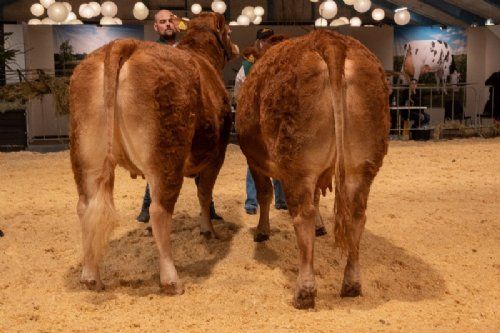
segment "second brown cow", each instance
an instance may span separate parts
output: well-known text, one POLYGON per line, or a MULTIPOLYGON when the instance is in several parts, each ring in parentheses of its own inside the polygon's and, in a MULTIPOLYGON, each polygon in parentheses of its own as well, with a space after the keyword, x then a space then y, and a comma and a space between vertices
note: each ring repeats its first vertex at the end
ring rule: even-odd
POLYGON ((239 95, 236 127, 241 148, 246 157, 256 184, 258 201, 261 208, 257 235, 256 239, 267 239, 269 234, 269 208, 272 197, 271 177, 281 180, 297 238, 299 250, 299 271, 293 305, 298 308, 314 307, 316 290, 313 266, 313 258, 315 235, 315 223, 319 216, 319 195, 330 187, 335 176, 335 222, 334 231, 336 243, 347 255, 341 296, 357 296, 361 294, 361 285, 359 261, 359 245, 366 219, 365 214, 370 187, 387 151, 389 120, 388 92, 384 72, 378 59, 365 47, 355 39, 325 30, 318 30, 305 36, 285 41, 269 49, 253 68, 239 95))

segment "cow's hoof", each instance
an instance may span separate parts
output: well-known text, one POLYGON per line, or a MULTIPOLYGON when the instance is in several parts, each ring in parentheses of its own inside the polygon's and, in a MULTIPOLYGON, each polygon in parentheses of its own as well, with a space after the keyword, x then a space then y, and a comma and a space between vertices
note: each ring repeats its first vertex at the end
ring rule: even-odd
POLYGON ((327 234, 326 228, 324 227, 320 227, 315 230, 315 235, 318 237, 323 236, 327 234))
POLYGON ((362 295, 361 286, 361 284, 359 283, 355 283, 351 285, 346 284, 344 283, 341 290, 340 296, 343 297, 357 297, 362 295))
POLYGON ((170 296, 181 295, 184 293, 184 289, 183 285, 179 280, 178 282, 174 282, 166 284, 160 284, 160 287, 165 294, 170 296))
POLYGON ((86 286, 88 290, 97 291, 103 291, 105 288, 104 284, 100 281, 97 281, 93 279, 82 279, 81 278, 80 283, 85 285, 86 286))
POLYGON ((269 240, 269 235, 261 233, 256 233, 258 234, 254 235, 254 242, 263 242, 269 240))
POLYGON ((314 308, 315 306, 315 299, 316 293, 317 295, 316 289, 313 285, 308 287, 302 287, 298 289, 295 293, 294 300, 294 307, 298 309, 305 309, 314 308))

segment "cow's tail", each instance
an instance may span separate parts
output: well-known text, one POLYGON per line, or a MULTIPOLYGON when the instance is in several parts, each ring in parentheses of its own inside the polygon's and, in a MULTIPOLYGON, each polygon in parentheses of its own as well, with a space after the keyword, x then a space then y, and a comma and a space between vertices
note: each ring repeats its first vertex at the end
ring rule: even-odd
POLYGON ((118 220, 113 200, 114 170, 116 166, 116 161, 113 155, 113 142, 115 122, 115 112, 118 76, 123 63, 130 57, 136 46, 137 42, 130 40, 120 40, 109 44, 106 48, 106 52, 104 66, 103 94, 106 119, 106 140, 107 149, 102 168, 95 182, 96 190, 90 198, 85 211, 82 222, 82 229, 85 254, 85 258, 92 258, 97 261, 101 258, 110 236, 118 220))
POLYGON ((346 102, 346 81, 344 72, 346 55, 346 48, 345 44, 338 41, 334 37, 331 43, 320 46, 320 53, 327 64, 332 91, 334 120, 335 124, 335 141, 336 145, 335 170, 335 206, 334 210, 335 216, 334 233, 336 246, 340 248, 342 252, 352 249, 353 243, 350 239, 347 229, 351 219, 351 212, 346 185, 345 176, 346 174, 344 150, 345 151, 345 115, 347 111, 346 102))

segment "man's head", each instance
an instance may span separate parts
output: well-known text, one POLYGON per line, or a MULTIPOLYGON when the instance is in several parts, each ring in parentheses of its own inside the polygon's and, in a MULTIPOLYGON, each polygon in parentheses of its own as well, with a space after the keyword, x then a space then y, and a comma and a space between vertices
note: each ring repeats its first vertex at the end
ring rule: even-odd
POLYGON ((159 34, 160 38, 169 39, 175 38, 175 33, 180 31, 177 24, 179 19, 171 12, 167 10, 161 10, 156 13, 155 17, 154 30, 159 34))
POLYGON ((262 28, 257 31, 256 38, 255 46, 259 51, 263 46, 265 41, 270 37, 274 35, 274 31, 272 29, 266 28, 262 28))

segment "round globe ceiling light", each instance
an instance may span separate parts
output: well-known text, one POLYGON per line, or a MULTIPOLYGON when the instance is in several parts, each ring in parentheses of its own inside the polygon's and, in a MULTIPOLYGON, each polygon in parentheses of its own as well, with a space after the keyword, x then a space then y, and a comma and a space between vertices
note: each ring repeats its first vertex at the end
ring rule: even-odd
POLYGON ((396 10, 396 11, 394 15, 394 21, 399 25, 405 25, 409 23, 411 18, 410 13, 406 8, 402 8, 404 9, 396 10))
POLYGON ((380 8, 377 8, 373 10, 371 16, 372 14, 372 18, 376 21, 380 21, 384 19, 385 15, 385 14, 384 10, 380 8))
POLYGON ((326 19, 322 18, 319 18, 315 20, 315 27, 327 27, 328 23, 326 19))
POLYGON ((87 4, 81 4, 79 8, 79 14, 81 17, 89 19, 95 16, 96 16, 94 11, 91 5, 87 4))
POLYGON ((336 3, 332 0, 328 0, 321 3, 321 4, 319 8, 319 13, 322 18, 329 20, 327 19, 332 19, 337 13, 338 8, 337 7, 336 3))
POLYGON ((39 3, 35 3, 30 7, 30 11, 34 16, 38 17, 43 15, 45 10, 43 6, 39 3))
POLYGON ((114 17, 117 13, 117 6, 114 2, 110 1, 106 1, 102 3, 101 8, 101 14, 106 17, 114 17))
POLYGON ((50 6, 51 5, 56 1, 54 0, 40 0, 41 5, 45 8, 48 9, 50 6))
POLYGON ((114 18, 112 17, 107 16, 103 16, 100 20, 100 24, 103 25, 115 25, 116 23, 114 18))
POLYGON ((64 22, 68 16, 69 12, 67 8, 63 3, 59 2, 54 2, 47 10, 47 14, 50 19, 57 23, 64 22))
POLYGON ((137 2, 134 7, 133 10, 133 15, 136 19, 141 20, 143 20, 147 18, 149 14, 149 9, 141 2, 137 2))
POLYGON ((256 16, 255 20, 253 22, 254 25, 260 25, 258 24, 262 23, 262 17, 260 16, 256 16))
POLYGON ((244 15, 239 15, 237 19, 237 20, 238 25, 244 26, 248 26, 250 24, 250 20, 248 16, 244 15))
POLYGON ((360 18, 358 17, 352 17, 350 20, 350 25, 353 27, 360 27, 362 24, 362 22, 360 18))
POLYGON ((52 25, 57 23, 48 17, 46 17, 42 19, 41 22, 44 25, 52 25))
POLYGON ((266 13, 265 12, 264 8, 260 6, 256 6, 254 9, 254 14, 257 16, 262 16, 266 13))
POLYGON ((38 25, 42 24, 42 21, 39 19, 31 19, 28 21, 28 25, 38 25))
POLYGON ((202 12, 202 6, 200 4, 196 3, 194 3, 191 7, 191 12, 196 15, 202 12))
POLYGON ((354 4, 356 0, 343 0, 346 5, 352 5, 354 4))
POLYGON ((212 11, 213 11, 220 14, 224 14, 227 8, 227 6, 224 1, 213 1, 211 5, 211 7, 212 11))
POLYGON ((65 21, 65 22, 69 22, 73 20, 77 19, 77 17, 75 13, 73 12, 69 12, 69 13, 65 21))
POLYGON ((242 11, 242 15, 244 15, 248 17, 252 22, 254 21, 256 16, 254 12, 254 7, 252 6, 245 6, 242 11))
POLYGON ((369 0, 356 0, 354 3, 354 9, 359 12, 362 13, 366 12, 370 9, 371 5, 371 1, 369 0))
POLYGON ((98 2, 92 1, 93 2, 89 2, 88 5, 91 6, 94 12, 94 16, 97 16, 101 14, 101 6, 98 2))

